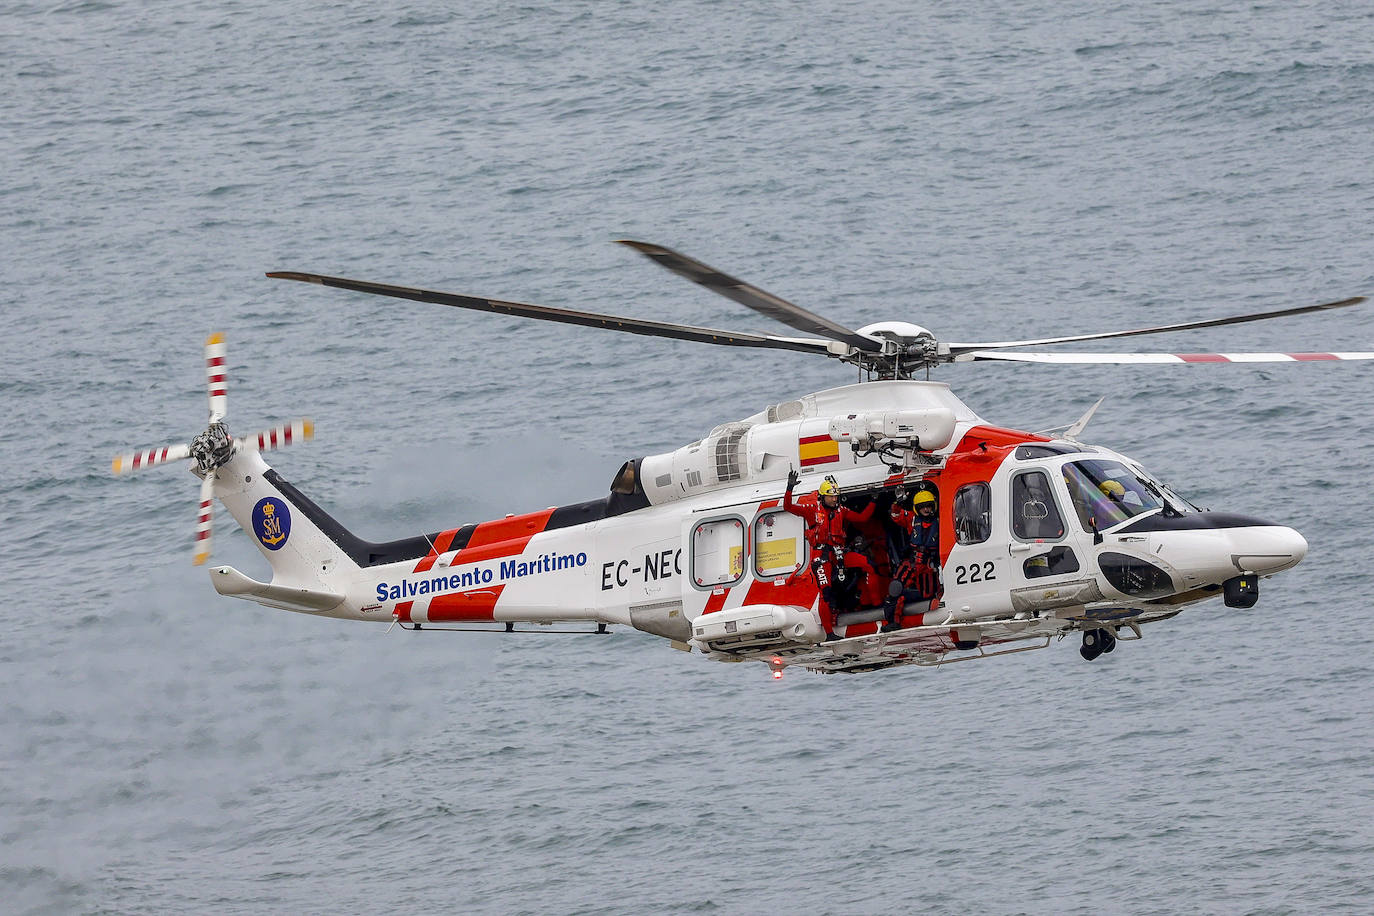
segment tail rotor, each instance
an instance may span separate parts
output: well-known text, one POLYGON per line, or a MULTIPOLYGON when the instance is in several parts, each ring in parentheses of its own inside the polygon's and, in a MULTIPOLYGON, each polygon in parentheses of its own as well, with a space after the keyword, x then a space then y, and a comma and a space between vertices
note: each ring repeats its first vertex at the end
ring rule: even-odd
POLYGON ((238 440, 231 436, 224 421, 227 414, 226 368, 227 348, 223 334, 215 333, 204 342, 209 415, 208 427, 190 442, 130 452, 116 456, 112 462, 112 472, 118 475, 192 458, 191 472, 201 478, 200 501, 193 558, 194 565, 203 565, 211 557, 212 545, 214 487, 218 471, 242 449, 267 450, 314 438, 314 424, 308 417, 286 422, 238 440))

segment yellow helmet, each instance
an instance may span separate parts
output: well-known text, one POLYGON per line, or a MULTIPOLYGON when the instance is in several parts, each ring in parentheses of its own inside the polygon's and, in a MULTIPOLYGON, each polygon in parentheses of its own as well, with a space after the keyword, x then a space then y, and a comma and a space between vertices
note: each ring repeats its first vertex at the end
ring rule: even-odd
POLYGON ((838 487, 836 482, 833 477, 828 476, 822 480, 818 487, 817 492, 820 497, 838 495, 838 487))
POLYGON ((912 500, 913 510, 918 509, 924 505, 929 505, 934 509, 936 505, 936 498, 934 494, 928 490, 923 490, 915 494, 912 500))
POLYGON ((1123 484, 1116 480, 1112 479, 1108 479, 1099 484, 1099 489, 1103 494, 1118 500, 1125 498, 1126 490, 1123 484))

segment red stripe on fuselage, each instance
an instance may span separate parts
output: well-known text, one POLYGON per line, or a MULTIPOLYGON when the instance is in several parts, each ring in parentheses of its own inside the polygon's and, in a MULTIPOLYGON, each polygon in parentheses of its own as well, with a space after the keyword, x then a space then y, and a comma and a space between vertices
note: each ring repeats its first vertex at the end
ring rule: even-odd
POLYGON ((455 556, 453 564, 457 565, 522 554, 531 537, 543 531, 554 509, 546 509, 537 512, 480 523, 474 530, 467 546, 455 556))
MULTIPOLYGON (((543 531, 554 509, 546 509, 538 512, 480 523, 473 531, 467 546, 456 554, 450 564, 455 566, 522 554, 531 537, 543 531)), ((430 599, 427 614, 430 620, 494 620, 494 607, 505 585, 496 585, 462 592, 436 596, 430 599)), ((459 529, 452 529, 442 533, 436 540, 430 553, 418 562, 414 571, 421 572, 431 569, 439 556, 449 549, 459 529)), ((413 601, 406 601, 396 605, 397 618, 403 622, 410 622, 413 601)))
POLYGON ((1292 354, 1286 354, 1296 360, 1301 361, 1338 360, 1341 358, 1331 353, 1294 353, 1292 354))
POLYGON ((543 530, 553 510, 548 509, 537 512, 484 522, 478 525, 468 543, 468 549, 518 539, 523 539, 522 543, 543 530))
POLYGON ((430 621, 494 621, 494 609, 504 588, 503 584, 461 593, 442 594, 434 597, 430 600, 427 612, 430 621))
POLYGON ((716 612, 722 610, 729 594, 729 588, 723 588, 713 592, 708 598, 706 605, 702 613, 707 614, 716 612))
POLYGON ((419 561, 413 572, 423 572, 432 568, 439 555, 447 551, 459 529, 452 529, 439 533, 431 547, 431 552, 419 561))
MULTIPOLYGON (((414 572, 423 572, 432 568, 439 555, 448 550, 456 534, 459 529, 451 529, 440 533, 431 546, 431 551, 417 562, 414 572)), ((395 610, 397 619, 402 622, 410 622, 412 618, 413 601, 405 601, 398 604, 395 610)))
POLYGON ((1228 357, 1218 354, 1176 354, 1182 361, 1190 363, 1227 362, 1231 361, 1228 357))

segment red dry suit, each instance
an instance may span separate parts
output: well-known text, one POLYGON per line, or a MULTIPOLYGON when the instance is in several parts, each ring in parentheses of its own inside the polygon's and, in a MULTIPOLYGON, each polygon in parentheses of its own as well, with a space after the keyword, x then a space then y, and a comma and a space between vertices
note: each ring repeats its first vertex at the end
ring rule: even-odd
POLYGON ((891 577, 882 575, 868 556, 858 551, 851 550, 845 553, 844 564, 852 576, 862 574, 859 584, 857 595, 860 607, 869 608, 882 606, 888 597, 888 587, 891 577))
POLYGON ((816 494, 807 494, 799 500, 794 501, 790 490, 786 492, 782 508, 786 511, 802 518, 807 524, 806 535, 807 541, 814 547, 826 546, 843 547, 847 541, 846 525, 858 525, 870 521, 876 504, 871 502, 864 510, 856 512, 842 505, 830 509, 821 504, 816 494))
POLYGON ((801 518, 806 522, 806 539, 813 549, 812 569, 820 594, 818 606, 822 626, 828 634, 834 632, 834 600, 833 585, 837 571, 835 563, 836 551, 842 551, 847 540, 846 523, 867 521, 873 514, 875 502, 859 513, 842 506, 830 509, 821 504, 816 494, 809 494, 794 502, 790 488, 785 494, 782 509, 801 518))

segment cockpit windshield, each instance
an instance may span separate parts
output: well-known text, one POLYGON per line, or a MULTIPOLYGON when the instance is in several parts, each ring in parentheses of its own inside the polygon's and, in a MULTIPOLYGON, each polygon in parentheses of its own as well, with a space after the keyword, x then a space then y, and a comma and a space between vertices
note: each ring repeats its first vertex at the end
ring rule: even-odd
POLYGON ((1182 513, 1206 511, 1195 504, 1183 497, 1175 490, 1161 479, 1138 467, 1133 468, 1137 475, 1147 486, 1152 485, 1157 488, 1159 494, 1164 501, 1167 510, 1172 510, 1182 513))
POLYGON ((1064 464, 1061 471, 1080 522, 1085 531, 1103 531, 1144 513, 1166 507, 1165 497, 1158 484, 1115 460, 1084 460, 1064 464))

